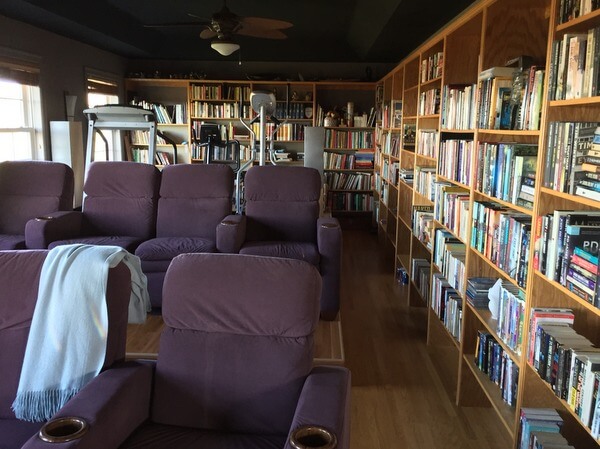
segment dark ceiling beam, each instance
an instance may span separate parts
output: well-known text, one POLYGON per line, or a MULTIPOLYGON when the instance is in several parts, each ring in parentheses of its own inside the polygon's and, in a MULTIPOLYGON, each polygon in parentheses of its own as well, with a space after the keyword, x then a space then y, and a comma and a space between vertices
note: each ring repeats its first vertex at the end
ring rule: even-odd
POLYGON ((350 44, 361 58, 365 58, 369 53, 377 41, 381 33, 386 27, 391 17, 393 17, 403 0, 379 0, 375 6, 373 0, 357 0, 350 25, 347 32, 348 40, 350 44))

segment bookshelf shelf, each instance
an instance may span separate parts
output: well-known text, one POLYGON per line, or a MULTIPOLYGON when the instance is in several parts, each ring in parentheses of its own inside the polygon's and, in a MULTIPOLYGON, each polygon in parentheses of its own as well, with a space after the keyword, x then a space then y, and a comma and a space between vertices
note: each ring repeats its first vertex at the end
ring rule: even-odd
POLYGON ((449 232, 457 239, 462 243, 467 246, 469 245, 464 241, 464 240, 460 238, 455 231, 446 226, 442 223, 437 220, 434 220, 436 227, 441 228, 449 232))
POLYGON ((550 195, 559 199, 565 200, 573 203, 577 203, 584 206, 588 206, 592 208, 600 208, 600 202, 590 199, 583 197, 561 192, 551 189, 544 187, 540 188, 541 193, 546 195, 550 195))
POLYGON ((470 189, 470 186, 467 185, 460 182, 443 176, 438 174, 437 177, 438 180, 450 183, 468 190, 470 189))
MULTIPOLYGON (((529 215, 533 215, 533 211, 531 210, 500 199, 494 196, 483 193, 479 191, 474 191, 475 195, 482 198, 487 201, 492 201, 500 204, 506 207, 522 213, 529 215)), ((452 182, 456 183, 456 181, 448 180, 448 182, 452 182)))
POLYGON ((436 77, 429 80, 421 82, 420 84, 421 88, 426 88, 433 85, 438 84, 442 81, 442 77, 436 77))
POLYGON ((467 135, 474 134, 476 130, 472 129, 451 129, 441 128, 440 131, 441 133, 454 134, 458 134, 463 135, 463 134, 467 135))
POLYGON ((416 153, 415 152, 415 156, 421 160, 430 162, 435 163, 437 162, 437 159, 433 157, 423 155, 416 153))
POLYGON ((600 10, 596 10, 587 14, 556 26, 556 32, 558 33, 568 31, 579 31, 583 30, 587 31, 590 26, 597 25, 600 18, 600 10))
POLYGON ((543 273, 538 270, 534 270, 534 275, 541 280, 554 288, 559 290, 565 296, 569 297, 570 301, 577 303, 591 313, 600 317, 600 310, 592 304, 584 300, 576 295, 558 282, 553 280, 548 279, 543 273))
POLYGON ((508 405, 503 401, 499 387, 494 383, 483 373, 477 367, 474 362, 474 354, 464 354, 463 357, 464 361, 476 379, 492 406, 496 411, 500 418, 500 421, 508 433, 514 438, 515 434, 516 410, 508 405))
POLYGON ((497 137, 501 137, 505 136, 510 137, 526 136, 533 137, 539 137, 541 131, 531 130, 506 130, 484 129, 478 129, 477 133, 485 138, 488 136, 497 137))
MULTIPOLYGON (((469 310, 483 325, 488 332, 493 335, 496 335, 497 320, 493 319, 490 311, 486 309, 481 309, 473 307, 471 304, 467 303, 469 310)), ((497 339, 497 341, 505 352, 510 356, 514 363, 519 367, 521 363, 521 356, 519 355, 505 344, 501 339, 497 339)))
POLYGON ((596 106, 600 105, 600 96, 596 96, 594 97, 587 97, 565 100, 554 100, 550 101, 548 106, 558 108, 562 107, 579 106, 585 106, 589 105, 592 106, 596 106))
POLYGON ((422 115, 418 115, 418 118, 423 120, 424 119, 438 119, 440 118, 440 114, 426 114, 422 115))
POLYGON ((452 342, 458 351, 460 348, 460 343, 451 333, 446 327, 443 322, 431 307, 429 309, 429 313, 431 316, 431 321, 436 323, 434 324, 439 327, 440 331, 446 335, 448 340, 452 342))
POLYGON ((414 203, 417 204, 434 205, 434 202, 432 201, 428 198, 417 191, 413 188, 415 199, 414 203))

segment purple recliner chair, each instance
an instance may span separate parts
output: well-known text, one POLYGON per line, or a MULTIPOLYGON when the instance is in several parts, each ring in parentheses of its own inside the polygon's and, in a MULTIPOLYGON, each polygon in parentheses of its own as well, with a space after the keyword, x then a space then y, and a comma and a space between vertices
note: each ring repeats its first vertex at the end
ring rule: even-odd
POLYGON ((182 164, 167 166, 163 169, 160 190, 155 238, 145 241, 137 248, 135 253, 141 260, 143 270, 147 277, 149 294, 153 307, 160 307, 162 302, 162 292, 164 277, 171 260, 177 255, 185 253, 216 252, 216 229, 218 224, 231 213, 234 178, 233 171, 229 166, 214 164, 182 164))
POLYGON ((73 209, 74 177, 72 169, 63 163, 44 161, 7 161, 0 163, 0 250, 6 250, 30 248, 38 248, 34 242, 26 242, 25 232, 26 224, 29 220, 58 211, 68 211, 73 209))
POLYGON ((140 243, 155 236, 156 217, 160 179, 160 172, 154 165, 131 162, 94 162, 90 166, 84 188, 84 196, 82 212, 48 214, 47 220, 30 220, 26 227, 26 237, 40 247, 49 248, 63 244, 82 243, 96 245, 112 245, 119 246, 133 253, 140 243))
MULTIPOLYGON (((32 318, 38 295, 38 288, 41 270, 48 251, 0 251, 0 283, 3 287, 0 292, 0 377, 0 449, 18 449, 42 427, 43 423, 34 423, 18 420, 10 407, 16 395, 18 385, 32 318)), ((122 263, 109 270, 106 299, 108 308, 108 323, 107 346, 104 369, 125 358, 128 307, 131 290, 131 277, 129 269, 122 263)))
POLYGON ((321 179, 317 170, 305 167, 265 166, 255 166, 246 173, 244 184, 245 208, 245 216, 238 216, 235 221, 231 219, 224 221, 217 230, 217 244, 223 252, 290 258, 304 260, 318 268, 323 280, 321 299, 321 319, 332 320, 337 317, 339 309, 339 300, 342 242, 341 229, 336 218, 319 217, 319 201, 321 190, 321 179))
MULTIPOLYGON (((118 387, 99 376, 84 389, 83 393, 112 390, 96 400, 95 407, 103 407, 104 415, 90 418, 80 394, 63 408, 61 414, 94 419, 86 435, 59 447, 64 448, 108 449, 115 448, 173 449, 186 448, 252 449, 291 448, 289 438, 307 425, 318 425, 337 437, 337 448, 349 448, 349 410, 350 372, 342 367, 313 367, 313 334, 318 321, 321 278, 314 266, 299 260, 244 255, 204 253, 180 255, 174 258, 166 274, 162 310, 165 323, 153 380, 147 374, 148 365, 140 364, 135 377, 133 371, 118 387), (146 421, 140 426, 142 407, 146 407, 146 421), (123 437, 128 425, 130 436, 123 437)), ((33 437, 24 448, 54 448, 33 437)))

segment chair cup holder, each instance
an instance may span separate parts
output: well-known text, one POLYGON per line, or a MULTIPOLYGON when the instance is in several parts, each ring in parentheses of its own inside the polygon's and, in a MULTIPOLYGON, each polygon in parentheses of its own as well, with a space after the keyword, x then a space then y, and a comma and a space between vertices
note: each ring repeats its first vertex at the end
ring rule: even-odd
POLYGON ((298 428, 293 431, 290 437, 290 444, 295 449, 335 449, 337 446, 337 438, 332 432, 320 426, 312 425, 306 425, 298 428))
POLYGON ((49 221, 54 219, 54 217, 52 216, 39 216, 34 219, 37 221, 49 221))
POLYGON ((61 443, 71 441, 82 437, 88 431, 88 424, 84 419, 77 417, 64 417, 49 421, 43 426, 39 432, 39 438, 45 442, 56 443, 61 443))

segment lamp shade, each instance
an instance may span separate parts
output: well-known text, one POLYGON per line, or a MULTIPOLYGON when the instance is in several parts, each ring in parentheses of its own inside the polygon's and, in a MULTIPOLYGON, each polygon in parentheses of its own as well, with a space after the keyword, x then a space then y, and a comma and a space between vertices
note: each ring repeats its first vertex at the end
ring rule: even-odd
POLYGON ((216 39, 211 42, 211 47, 219 53, 224 56, 229 56, 240 48, 240 45, 231 41, 227 40, 222 40, 216 39))

